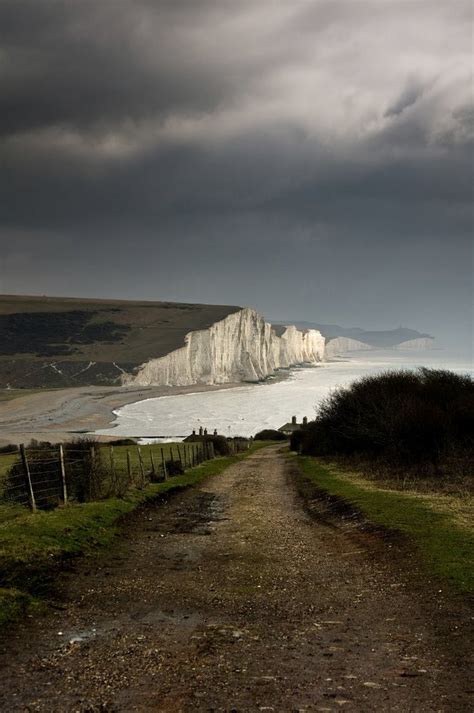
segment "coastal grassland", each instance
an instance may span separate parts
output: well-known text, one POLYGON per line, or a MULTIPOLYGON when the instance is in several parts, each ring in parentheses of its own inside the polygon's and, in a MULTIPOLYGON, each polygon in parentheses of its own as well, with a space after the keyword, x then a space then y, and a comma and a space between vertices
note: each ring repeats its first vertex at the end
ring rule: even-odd
MULTIPOLYGON (((169 443, 147 444, 140 446, 143 464, 145 472, 150 472, 152 465, 152 457, 155 466, 157 469, 161 467, 162 457, 166 460, 172 459, 179 460, 179 451, 184 456, 183 444, 174 442, 169 443)), ((139 458, 137 445, 115 445, 113 448, 114 467, 119 471, 125 472, 127 469, 127 451, 129 451, 132 469, 136 470, 139 466, 139 458)), ((10 467, 19 459, 19 452, 7 453, 0 453, 0 496, 10 467)), ((111 452, 110 445, 96 443, 95 446, 102 449, 102 456, 105 464, 110 465, 111 452)), ((57 445, 51 444, 52 453, 57 450, 57 445)), ((0 520, 2 518, 0 505, 0 520)), ((71 447, 75 447, 72 442, 71 447)))
POLYGON ((0 328, 5 336, 2 345, 3 354, 0 358, 0 386, 61 388, 91 385, 118 385, 121 369, 131 374, 135 367, 152 358, 158 358, 184 345, 186 333, 206 328, 241 309, 237 306, 161 302, 40 297, 13 295, 0 295, 0 328))
POLYGON ((0 627, 23 614, 31 607, 36 608, 50 591, 55 577, 68 559, 86 554, 93 554, 113 545, 115 539, 120 531, 122 518, 144 504, 156 501, 168 494, 196 485, 208 477, 219 474, 228 467, 269 444, 255 442, 247 452, 207 461, 181 475, 160 483, 152 483, 142 490, 129 490, 124 497, 67 506, 48 512, 31 513, 22 507, 5 505, 0 508, 0 627))
POLYGON ((3 484, 10 468, 16 462, 19 457, 19 453, 17 451, 13 452, 0 453, 0 495, 3 489, 3 484))
POLYGON ((403 533, 416 549, 423 567, 428 573, 448 582, 455 591, 467 594, 474 591, 473 557, 474 553, 474 503, 472 497, 458 497, 435 492, 427 493, 391 489, 375 481, 335 463, 324 462, 320 459, 308 456, 294 456, 304 477, 314 488, 315 496, 328 494, 349 503, 369 521, 379 526, 403 533))

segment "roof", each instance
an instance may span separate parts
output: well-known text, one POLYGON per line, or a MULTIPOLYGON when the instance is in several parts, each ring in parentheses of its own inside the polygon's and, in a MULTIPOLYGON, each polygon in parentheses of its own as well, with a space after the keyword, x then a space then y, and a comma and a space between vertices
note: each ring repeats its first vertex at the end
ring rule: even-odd
POLYGON ((285 424, 277 430, 281 431, 279 432, 293 431, 300 430, 301 426, 301 424, 289 422, 285 424))

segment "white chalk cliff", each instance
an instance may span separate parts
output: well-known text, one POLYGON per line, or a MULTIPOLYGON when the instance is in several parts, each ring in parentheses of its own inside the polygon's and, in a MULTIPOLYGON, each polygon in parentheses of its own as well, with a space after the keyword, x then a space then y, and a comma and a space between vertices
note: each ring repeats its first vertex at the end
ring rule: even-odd
POLYGON ((324 359, 325 349, 325 339, 317 329, 302 331, 293 326, 286 327, 280 337, 255 309, 244 308, 215 323, 209 328, 190 332, 186 335, 184 346, 161 357, 152 359, 141 365, 135 375, 123 374, 122 383, 126 385, 172 385, 213 384, 260 380, 273 374, 277 369, 302 364, 314 364, 324 359))
POLYGON ((396 345, 394 349, 401 350, 419 350, 432 349, 433 347, 434 339, 431 337, 421 337, 402 342, 396 345))
POLYGON ((337 337, 330 340, 326 343, 326 348, 325 353, 328 358, 333 357, 346 352, 373 350, 372 346, 364 342, 347 337, 337 337))

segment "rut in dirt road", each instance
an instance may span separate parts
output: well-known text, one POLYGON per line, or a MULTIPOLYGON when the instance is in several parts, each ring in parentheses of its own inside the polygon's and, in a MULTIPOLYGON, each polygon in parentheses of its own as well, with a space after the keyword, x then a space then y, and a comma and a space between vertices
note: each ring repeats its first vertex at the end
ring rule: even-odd
POLYGON ((170 500, 167 504, 142 510, 130 523, 117 551, 97 561, 79 563, 75 573, 65 576, 60 607, 51 614, 25 626, 2 647, 1 711, 352 711, 454 712, 469 711, 464 674, 438 632, 432 604, 424 601, 395 572, 388 560, 350 534, 309 518, 295 493, 291 461, 275 446, 255 453, 197 488, 170 500))

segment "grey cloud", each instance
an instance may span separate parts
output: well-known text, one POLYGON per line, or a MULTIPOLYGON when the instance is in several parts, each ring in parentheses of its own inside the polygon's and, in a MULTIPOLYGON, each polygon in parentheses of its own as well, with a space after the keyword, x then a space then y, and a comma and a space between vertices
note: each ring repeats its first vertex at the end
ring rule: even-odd
POLYGON ((402 92, 393 104, 388 107, 384 115, 386 117, 395 116, 399 115, 408 108, 414 105, 423 93, 423 87, 419 84, 415 82, 409 82, 402 92))
POLYGON ((40 3, 34 0, 5 0, 0 6, 4 61, 0 84, 0 132, 5 135, 52 126, 70 127, 100 135, 127 121, 135 122, 152 118, 159 121, 176 114, 185 116, 206 114, 248 92, 261 74, 283 62, 291 49, 268 45, 264 54, 233 37, 233 18, 255 5, 245 2, 224 7, 220 2, 152 2, 145 0, 116 0, 112 2, 92 0, 44 0, 40 3))
POLYGON ((466 27, 470 2, 459 0, 453 10, 437 0, 393 1, 389 7, 378 0, 351 0, 290 3, 285 0, 224 2, 217 0, 4 0, 0 4, 1 73, 0 78, 0 242, 5 290, 16 280, 19 291, 106 293, 122 296, 254 303, 277 317, 289 302, 286 314, 312 319, 313 304, 324 311, 318 321, 365 321, 344 314, 359 283, 359 301, 374 323, 411 314, 409 296, 424 321, 430 301, 441 314, 443 273, 459 304, 466 298, 469 265, 465 258, 471 233, 472 121, 469 76, 470 39, 466 27), (392 287, 410 275, 406 294, 396 302, 395 287, 372 306, 370 275, 382 291, 384 275, 392 287), (131 253, 150 257, 150 265, 126 258, 131 253), (423 274, 439 263, 433 285, 423 274), (70 276, 72 262, 78 275, 70 276))

